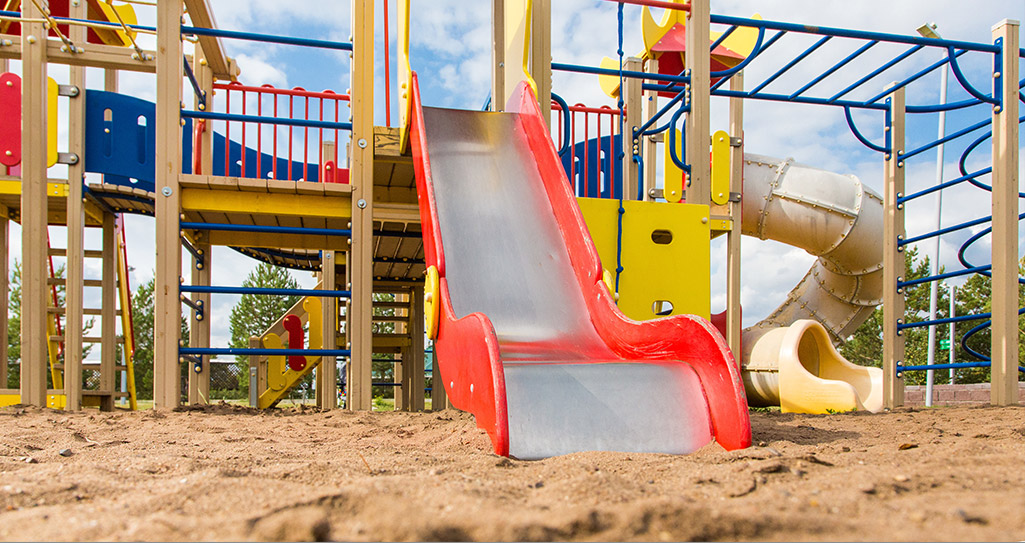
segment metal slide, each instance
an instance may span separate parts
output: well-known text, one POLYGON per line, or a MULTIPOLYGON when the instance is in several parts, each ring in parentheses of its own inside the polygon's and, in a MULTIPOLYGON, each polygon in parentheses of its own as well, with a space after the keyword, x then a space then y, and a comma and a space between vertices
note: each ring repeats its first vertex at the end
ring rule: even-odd
POLYGON ((883 199, 855 178, 776 158, 747 154, 745 158, 742 233, 799 247, 819 258, 782 304, 766 318, 743 332, 743 376, 750 405, 780 405, 784 411, 818 413, 856 409, 875 411, 882 410, 882 369, 853 365, 836 352, 834 345, 854 332, 882 301, 882 267, 883 199))
POLYGON ((428 266, 437 268, 438 288, 427 301, 439 309, 435 347, 441 377, 453 406, 474 413, 478 425, 488 432, 497 454, 532 459, 588 450, 687 454, 715 440, 729 450, 750 445, 750 424, 739 369, 721 336, 707 321, 689 314, 640 323, 626 319, 616 308, 603 279, 602 268, 530 88, 523 83, 503 113, 422 108, 414 74, 412 89, 411 136, 428 266))

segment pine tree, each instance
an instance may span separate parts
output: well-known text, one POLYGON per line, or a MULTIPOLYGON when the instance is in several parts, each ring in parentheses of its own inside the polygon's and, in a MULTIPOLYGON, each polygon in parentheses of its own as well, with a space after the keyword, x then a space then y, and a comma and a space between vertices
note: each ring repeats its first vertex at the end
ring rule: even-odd
MULTIPOLYGON (((137 397, 141 399, 152 399, 153 385, 154 339, 154 299, 155 279, 151 278, 148 282, 137 287, 132 297, 132 322, 134 342, 133 368, 135 373, 137 397)), ((182 316, 181 331, 181 338, 187 345, 189 338, 189 330, 187 317, 182 316)))
MULTIPOLYGON (((231 347, 236 348, 248 348, 250 337, 260 337, 299 300, 301 296, 288 296, 244 294, 231 311, 230 318, 231 347)), ((242 287, 275 288, 299 288, 299 284, 285 268, 261 262, 242 283, 242 287)), ((240 375, 249 376, 249 362, 247 356, 237 356, 235 362, 239 365, 240 375)), ((244 378, 239 381, 240 389, 244 392, 248 392, 248 379, 244 378)))

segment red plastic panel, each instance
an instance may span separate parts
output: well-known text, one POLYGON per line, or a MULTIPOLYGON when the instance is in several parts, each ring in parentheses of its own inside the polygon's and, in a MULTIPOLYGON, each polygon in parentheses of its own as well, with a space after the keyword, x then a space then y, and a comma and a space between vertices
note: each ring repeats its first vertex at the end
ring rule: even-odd
MULTIPOLYGON (((286 315, 283 321, 283 326, 288 334, 288 345, 290 349, 302 349, 304 346, 304 340, 305 336, 301 320, 298 316, 292 315, 286 315)), ((306 357, 302 355, 288 355, 287 362, 290 369, 297 372, 302 370, 306 367, 307 363, 306 357)))
POLYGON ((0 77, 0 164, 10 167, 20 164, 21 160, 21 143, 22 139, 21 114, 21 79, 18 75, 11 73, 2 73, 0 77))

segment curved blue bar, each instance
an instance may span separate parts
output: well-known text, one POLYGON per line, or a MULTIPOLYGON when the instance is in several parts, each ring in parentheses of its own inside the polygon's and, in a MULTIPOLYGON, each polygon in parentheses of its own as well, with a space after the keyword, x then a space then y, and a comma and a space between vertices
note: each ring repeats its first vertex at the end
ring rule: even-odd
POLYGON ((857 127, 852 117, 850 107, 848 106, 844 106, 844 111, 846 120, 849 127, 854 136, 865 146, 873 150, 884 153, 890 152, 890 149, 873 143, 863 136, 859 129, 857 127))
POLYGON ((974 88, 966 79, 961 70, 953 47, 948 47, 948 55, 952 71, 961 86, 974 97, 982 101, 994 104, 999 104, 1000 100, 983 94, 974 88))
MULTIPOLYGON (((566 153, 572 143, 571 140, 570 111, 567 102, 560 96, 552 91, 551 98, 559 104, 563 112, 563 132, 562 145, 558 151, 560 157, 566 153)), ((490 92, 489 94, 489 103, 490 101, 490 92)))

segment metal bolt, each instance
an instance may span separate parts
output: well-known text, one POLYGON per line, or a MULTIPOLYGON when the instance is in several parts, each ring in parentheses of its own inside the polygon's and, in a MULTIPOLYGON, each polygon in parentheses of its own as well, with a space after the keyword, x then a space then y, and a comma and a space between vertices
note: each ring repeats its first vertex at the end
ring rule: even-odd
POLYGON ((166 186, 161 189, 162 196, 168 197, 172 195, 173 191, 171 187, 166 187, 166 186))
POLYGON ((36 43, 37 40, 35 36, 33 35, 29 35, 27 38, 27 40, 29 44, 33 44, 36 43))
POLYGON ((362 149, 366 148, 367 147, 367 143, 366 139, 362 138, 361 138, 357 141, 357 145, 362 149))
POLYGON ((362 209, 366 208, 367 204, 366 200, 361 198, 357 201, 357 207, 361 209, 362 209))

